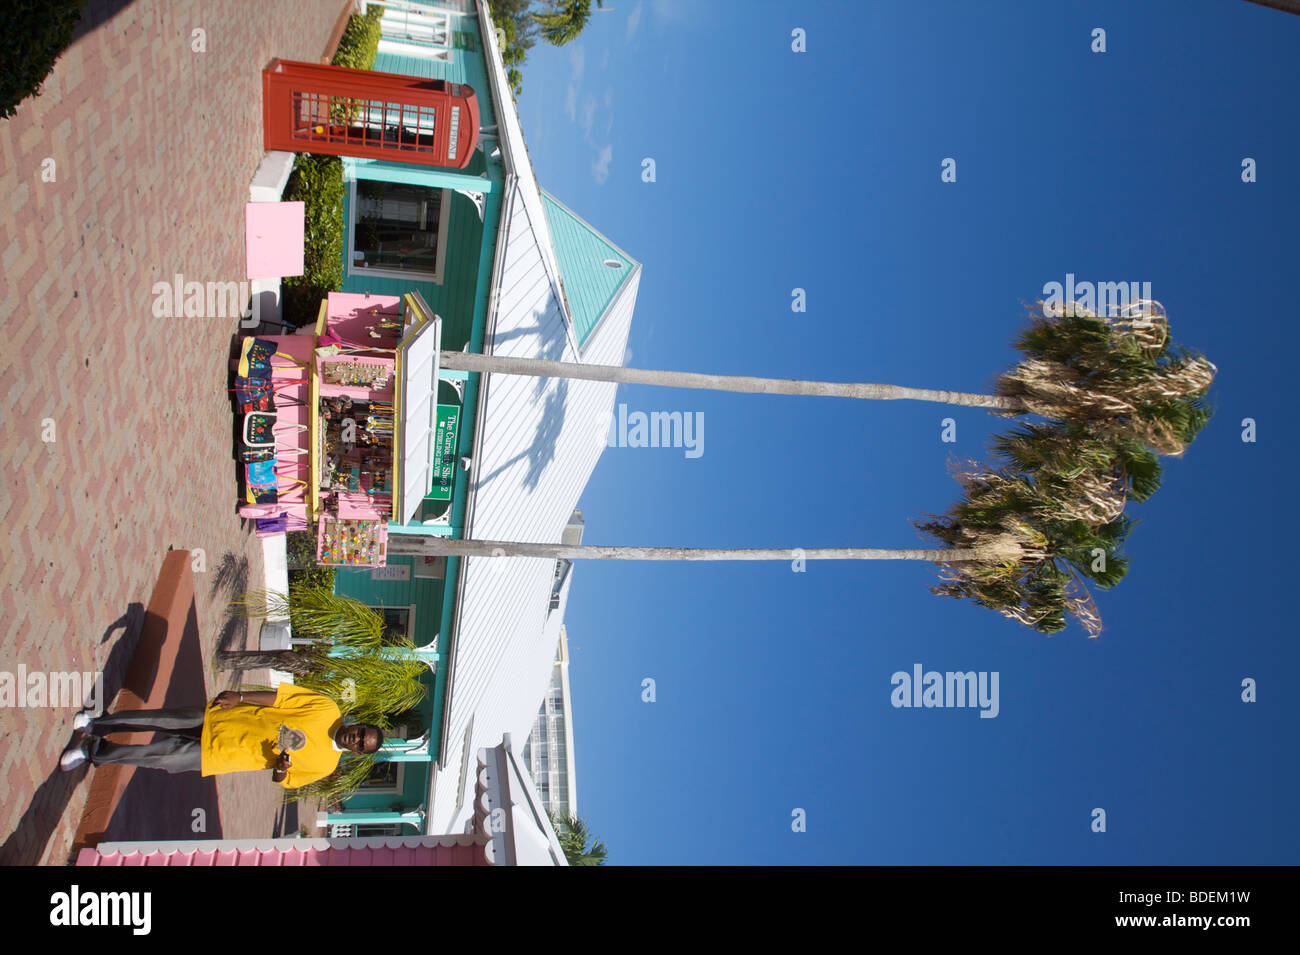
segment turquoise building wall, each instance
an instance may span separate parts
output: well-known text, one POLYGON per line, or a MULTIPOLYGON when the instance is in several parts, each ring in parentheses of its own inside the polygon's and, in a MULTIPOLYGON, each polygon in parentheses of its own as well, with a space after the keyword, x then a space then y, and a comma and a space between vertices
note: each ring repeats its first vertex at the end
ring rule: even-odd
MULTIPOLYGON (((335 592, 355 599, 371 607, 404 608, 417 605, 411 638, 417 646, 427 645, 438 637, 441 626, 441 613, 428 612, 425 608, 440 608, 445 594, 445 580, 413 578, 407 581, 372 581, 370 569, 340 568, 335 576, 335 592)), ((402 556, 389 557, 388 566, 412 564, 413 558, 402 556)))
MULTIPOLYGON (((349 260, 352 241, 351 179, 347 176, 345 165, 343 267, 343 292, 399 296, 414 290, 419 291, 429 305, 443 320, 443 347, 448 350, 460 350, 471 341, 475 316, 474 301, 479 269, 478 252, 484 240, 486 225, 480 221, 474 201, 457 192, 451 192, 449 206, 445 213, 449 216, 443 282, 437 283, 416 279, 405 279, 359 273, 349 274, 349 260)), ((476 165, 483 171, 484 161, 480 151, 466 173, 476 165)), ((357 178, 365 178, 366 166, 357 166, 357 178)), ((492 188, 500 189, 500 173, 492 188)), ((413 166, 412 173, 418 182, 419 170, 413 166)))
MULTIPOLYGON (((351 178, 368 178, 366 164, 345 165, 343 292, 400 295, 417 290, 443 322, 443 349, 483 351, 488 293, 500 222, 504 176, 501 163, 486 156, 496 145, 489 133, 459 176, 481 177, 486 190, 483 220, 472 199, 452 190, 446 209, 448 224, 443 279, 440 283, 348 272, 352 243, 351 178)), ((455 582, 459 573, 459 559, 448 559, 444 580, 411 579, 406 581, 372 580, 369 569, 339 568, 334 590, 374 607, 416 607, 412 638, 419 647, 449 632, 455 611, 455 582)), ((470 85, 477 93, 481 127, 493 127, 497 123, 475 17, 462 17, 460 33, 473 31, 472 49, 455 49, 450 62, 380 53, 373 69, 470 85)), ((428 792, 430 763, 403 761, 400 793, 359 792, 345 802, 348 810, 387 811, 420 806, 428 792)), ((435 746, 440 737, 448 673, 441 659, 428 677, 430 693, 420 713, 422 723, 412 736, 431 728, 435 746)), ((471 456, 480 376, 471 373, 464 384, 457 453, 471 456)), ((451 505, 453 536, 461 536, 468 489, 468 473, 458 469, 451 505)), ((402 170, 403 181, 422 182, 448 171, 410 164, 402 170)), ((445 381, 440 386, 439 402, 455 400, 445 381)), ((388 565, 412 563, 412 557, 389 557, 388 565)))

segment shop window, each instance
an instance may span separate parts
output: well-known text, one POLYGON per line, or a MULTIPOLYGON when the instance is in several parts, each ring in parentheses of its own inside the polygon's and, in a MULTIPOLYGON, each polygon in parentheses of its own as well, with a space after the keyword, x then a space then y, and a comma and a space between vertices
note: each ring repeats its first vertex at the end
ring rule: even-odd
POLYGON ((355 828, 355 834, 357 838, 372 837, 387 837, 411 835, 413 831, 408 827, 396 825, 360 825, 355 828))
POLYGON ((383 643, 392 644, 401 639, 408 639, 414 641, 413 625, 416 608, 412 607, 374 607, 384 616, 384 628, 383 643))
POLYGON ((374 766, 364 781, 359 785, 358 792, 371 794, 380 793, 400 793, 404 766, 403 762, 393 761, 379 761, 374 766))
MULTIPOLYGON (((366 777, 358 787, 358 794, 397 794, 403 790, 405 763, 400 761, 379 760, 374 765, 366 777)), ((387 734, 398 738, 409 738, 412 728, 409 724, 403 723, 395 726, 387 734)))
POLYGON ((362 179, 352 180, 350 205, 351 215, 349 262, 349 274, 367 274, 442 283, 447 239, 449 196, 448 190, 421 185, 362 179))

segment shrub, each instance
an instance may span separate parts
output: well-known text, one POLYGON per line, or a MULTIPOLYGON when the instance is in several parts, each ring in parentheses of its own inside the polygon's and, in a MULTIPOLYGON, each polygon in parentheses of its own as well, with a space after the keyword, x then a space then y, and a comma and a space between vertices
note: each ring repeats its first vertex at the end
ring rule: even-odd
MULTIPOLYGON (((303 201, 305 205, 304 241, 304 275, 285 278, 282 283, 282 320, 297 327, 315 322, 321 301, 329 292, 341 290, 343 275, 343 185, 341 160, 331 156, 299 155, 283 197, 284 201, 303 201)), ((376 5, 364 15, 351 15, 332 61, 336 65, 357 69, 373 68, 380 37, 380 18, 384 8, 376 5)))
POLYGON ((330 292, 341 289, 343 274, 343 230, 342 226, 344 187, 341 161, 335 156, 300 155, 297 160, 283 197, 285 201, 304 201, 304 275, 285 278, 282 283, 282 315, 285 322, 298 327, 316 321, 321 300, 330 292))
POLYGON ((333 65, 368 70, 372 68, 377 55, 377 50, 381 35, 380 21, 384 8, 379 5, 369 9, 364 16, 355 14, 350 17, 335 54, 331 61, 333 65))
POLYGON ((292 595, 302 590, 323 587, 330 589, 334 587, 336 571, 335 567, 313 566, 308 568, 298 569, 290 569, 289 574, 289 588, 292 595))
POLYGON ((56 61, 70 43, 81 14, 82 0, 5 0, 0 17, 0 119, 13 116, 20 101, 40 91, 41 85, 52 70, 56 61))
POLYGON ((286 534, 286 558, 290 569, 299 569, 315 565, 316 537, 311 531, 295 531, 286 534))

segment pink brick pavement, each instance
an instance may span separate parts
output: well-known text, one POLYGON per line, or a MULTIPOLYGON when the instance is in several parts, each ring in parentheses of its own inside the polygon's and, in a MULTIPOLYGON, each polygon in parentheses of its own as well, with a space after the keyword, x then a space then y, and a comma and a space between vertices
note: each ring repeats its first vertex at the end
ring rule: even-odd
MULTIPOLYGON (((204 667, 227 625, 224 601, 241 573, 256 587, 263 576, 258 542, 238 519, 225 360, 238 319, 154 318, 152 284, 181 272, 189 281, 238 281, 244 277, 243 211, 249 182, 262 156, 260 68, 273 57, 319 60, 342 6, 339 0, 140 0, 125 5, 95 1, 86 15, 98 23, 63 54, 41 93, 0 124, 0 303, 4 483, 0 483, 0 513, 6 545, 0 558, 0 670, 80 671, 122 666, 167 547, 204 550, 208 569, 195 575, 204 667), (206 31, 206 52, 190 48, 195 28, 206 31), (55 181, 42 181, 42 162, 53 158, 55 181), (47 422, 53 424, 55 441, 41 440, 47 422)), ((70 738, 74 708, 0 708, 0 862, 65 862, 87 787, 83 774, 60 775, 56 759, 70 738)), ((278 789, 260 774, 219 779, 222 834, 229 839, 269 834, 278 805, 278 789)), ((208 670, 207 696, 225 686, 208 670)), ((190 832, 140 835, 180 839, 190 832)))

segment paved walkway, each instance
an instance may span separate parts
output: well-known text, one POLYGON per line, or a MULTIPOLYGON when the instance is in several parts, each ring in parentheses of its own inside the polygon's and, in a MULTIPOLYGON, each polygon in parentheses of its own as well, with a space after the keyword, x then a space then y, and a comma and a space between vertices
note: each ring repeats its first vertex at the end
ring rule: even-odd
MULTIPOLYGON (((262 155, 260 70, 273 56, 318 61, 343 5, 337 0, 140 0, 134 3, 92 1, 81 35, 60 60, 41 94, 0 125, 0 455, 6 479, 0 483, 0 673, 104 670, 112 692, 118 685, 167 547, 203 550, 207 568, 196 574, 197 608, 208 697, 220 689, 206 665, 219 641, 243 641, 243 625, 225 616, 227 594, 262 579, 260 547, 234 513, 237 490, 225 369, 237 318, 155 318, 153 285, 179 273, 196 282, 243 280, 243 208, 249 182, 262 155), (196 28, 203 31, 205 52, 194 52, 196 28)), ((83 774, 59 774, 57 756, 69 740, 75 706, 0 707, 0 863, 64 862, 87 790, 83 774)), ((228 839, 270 834, 279 807, 277 786, 252 774, 219 779, 220 833, 228 839)), ((138 833, 135 837, 180 838, 190 833, 138 833)))

